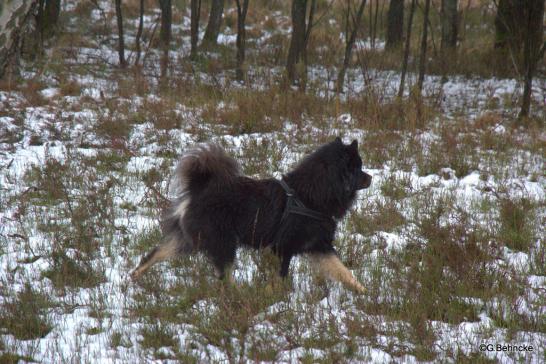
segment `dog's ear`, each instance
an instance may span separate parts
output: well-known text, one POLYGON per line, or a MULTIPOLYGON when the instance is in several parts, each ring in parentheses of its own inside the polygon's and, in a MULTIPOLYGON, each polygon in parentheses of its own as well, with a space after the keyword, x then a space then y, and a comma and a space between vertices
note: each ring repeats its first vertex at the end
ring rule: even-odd
POLYGON ((336 137, 334 142, 338 144, 342 144, 342 141, 340 137, 336 137))
POLYGON ((358 143, 356 139, 354 140, 353 140, 350 146, 354 149, 357 150, 358 148, 358 143))

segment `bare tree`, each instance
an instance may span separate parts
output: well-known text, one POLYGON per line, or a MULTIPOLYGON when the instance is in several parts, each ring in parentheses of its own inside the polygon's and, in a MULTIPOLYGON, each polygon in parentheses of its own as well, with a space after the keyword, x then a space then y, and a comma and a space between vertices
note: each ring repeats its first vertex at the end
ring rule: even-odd
POLYGON ((57 28, 60 12, 60 0, 39 0, 38 5, 37 23, 40 34, 42 41, 50 37, 54 34, 54 33, 57 28))
POLYGON ((419 72, 418 77, 417 88, 420 94, 421 94, 423 86, 426 64, 426 53, 427 49, 428 29, 430 4, 430 0, 425 0, 425 6, 423 16, 423 29, 422 33, 420 53, 419 64, 419 72))
POLYGON ((390 0, 387 16, 386 46, 387 49, 397 48, 402 44, 403 34, 404 10, 404 0, 390 0))
POLYGON ((521 46, 524 42, 524 32, 526 27, 524 10, 525 4, 528 0, 495 0, 494 2, 497 6, 497 11, 495 21, 495 48, 502 49, 508 49, 514 54, 520 54, 521 46))
POLYGON ((346 71, 348 67, 351 57, 353 48, 356 40, 356 36, 360 28, 363 14, 366 3, 366 0, 361 0, 360 4, 357 11, 356 16, 352 13, 351 8, 351 0, 347 0, 346 20, 345 43, 345 50, 343 64, 338 74, 337 85, 337 93, 342 92, 343 88, 346 71))
POLYGON ((304 90, 306 85, 307 52, 306 51, 313 24, 313 19, 316 7, 316 0, 310 0, 309 14, 307 19, 307 10, 308 0, 293 0, 291 12, 292 16, 292 32, 286 68, 289 82, 293 84, 296 80, 300 80, 300 85, 304 90), (304 69, 300 72, 296 71, 300 65, 304 69))
POLYGON ((414 11, 415 13, 416 0, 412 0, 410 8, 408 21, 406 34, 406 38, 404 52, 402 68, 401 73, 401 79, 398 92, 398 97, 402 98, 405 84, 405 78, 407 71, 408 62, 410 50, 411 33, 414 11))
POLYGON ((245 74, 244 69, 245 55, 246 35, 245 24, 247 12, 248 10, 249 0, 243 0, 242 5, 240 0, 236 0, 238 18, 237 16, 237 38, 236 42, 237 48, 237 55, 236 59, 237 63, 236 74, 236 78, 239 80, 244 80, 245 74))
POLYGON ((141 54, 141 43, 140 45, 143 30, 143 26, 144 6, 144 0, 140 0, 139 15, 139 22, 135 41, 136 49, 136 54, 135 65, 138 65, 139 63, 140 58, 141 54))
POLYGON ((163 54, 161 58, 161 74, 162 78, 165 77, 167 72, 169 59, 169 50, 171 38, 172 18, 172 11, 171 0, 159 0, 161 11, 160 43, 163 54))
POLYGON ((224 0, 211 0, 211 7, 209 15, 209 18, 205 32, 202 42, 202 46, 215 46, 217 43, 218 34, 219 34, 221 26, 224 7, 224 0))
POLYGON ((22 0, 14 0, 4 3, 0 7, 0 78, 5 77, 11 79, 11 75, 17 72, 18 58, 20 54, 21 39, 23 36, 23 30, 27 24, 33 22, 34 18, 34 12, 38 4, 22 0))
POLYGON ((441 46, 442 50, 451 50, 455 49, 457 44, 458 28, 458 0, 442 0, 441 5, 441 25, 442 31, 441 46))
POLYGON ((191 36, 190 34, 191 40, 191 45, 190 58, 195 59, 197 55, 198 35, 199 29, 199 25, 201 6, 201 0, 191 0, 191 36))
POLYGON ((525 37, 524 50, 524 69, 525 73, 524 80, 524 90, 521 111, 520 109, 519 118, 525 118, 529 116, 532 90, 532 83, 537 64, 540 59, 544 57, 544 51, 546 44, 543 39, 543 25, 544 9, 545 5, 543 0, 531 0, 527 2, 524 10, 526 26, 524 30, 525 37))
POLYGON ((125 51, 124 41, 123 22, 122 12, 121 5, 121 0, 115 0, 115 10, 117 22, 118 32, 118 47, 119 63, 122 68, 126 68, 126 62, 124 53, 125 51))

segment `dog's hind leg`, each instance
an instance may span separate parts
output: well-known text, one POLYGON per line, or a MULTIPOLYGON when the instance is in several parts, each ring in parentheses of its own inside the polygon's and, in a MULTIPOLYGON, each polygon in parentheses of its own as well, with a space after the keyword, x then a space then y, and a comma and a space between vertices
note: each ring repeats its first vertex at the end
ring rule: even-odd
POLYGON ((232 269, 233 265, 236 255, 236 247, 234 244, 230 244, 224 241, 224 242, 219 243, 223 245, 214 245, 214 247, 208 249, 207 254, 212 261, 214 266, 217 277, 221 280, 226 280, 230 282, 234 282, 232 275, 232 269))
POLYGON ((316 253, 311 255, 311 260, 312 262, 324 276, 331 279, 342 283, 351 289, 359 293, 365 293, 365 289, 339 259, 335 253, 316 253))
POLYGON ((180 245, 177 239, 173 237, 171 237, 162 244, 157 246, 152 250, 148 254, 142 258, 139 264, 131 273, 131 277, 133 280, 137 279, 154 264, 177 256, 180 252, 180 245))

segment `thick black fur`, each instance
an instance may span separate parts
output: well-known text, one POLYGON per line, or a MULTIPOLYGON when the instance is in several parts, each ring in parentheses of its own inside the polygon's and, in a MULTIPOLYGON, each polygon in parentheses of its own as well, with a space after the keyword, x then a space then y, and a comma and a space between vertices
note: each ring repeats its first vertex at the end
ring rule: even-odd
POLYGON ((367 188, 371 182, 371 176, 362 171, 362 164, 356 141, 347 146, 338 138, 332 142, 324 145, 308 156, 292 171, 284 176, 284 180, 296 193, 297 197, 309 208, 332 218, 320 220, 297 214, 290 214, 280 225, 287 198, 285 191, 275 179, 256 180, 242 175, 237 162, 216 145, 205 145, 182 157, 177 172, 182 196, 174 201, 164 223, 165 240, 175 239, 178 253, 202 251, 210 258, 221 276, 234 261, 238 245, 256 248, 270 247, 281 259, 280 275, 284 277, 288 274, 291 257, 304 253, 335 253, 333 241, 338 219, 344 216, 354 201, 357 190, 367 188))

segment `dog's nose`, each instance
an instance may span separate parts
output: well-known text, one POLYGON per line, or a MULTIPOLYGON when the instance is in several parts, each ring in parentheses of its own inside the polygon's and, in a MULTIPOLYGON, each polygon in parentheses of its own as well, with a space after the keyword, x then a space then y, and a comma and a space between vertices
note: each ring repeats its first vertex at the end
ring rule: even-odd
POLYGON ((362 172, 361 185, 361 189, 363 189, 368 188, 371 184, 372 177, 368 174, 364 172, 362 172))

